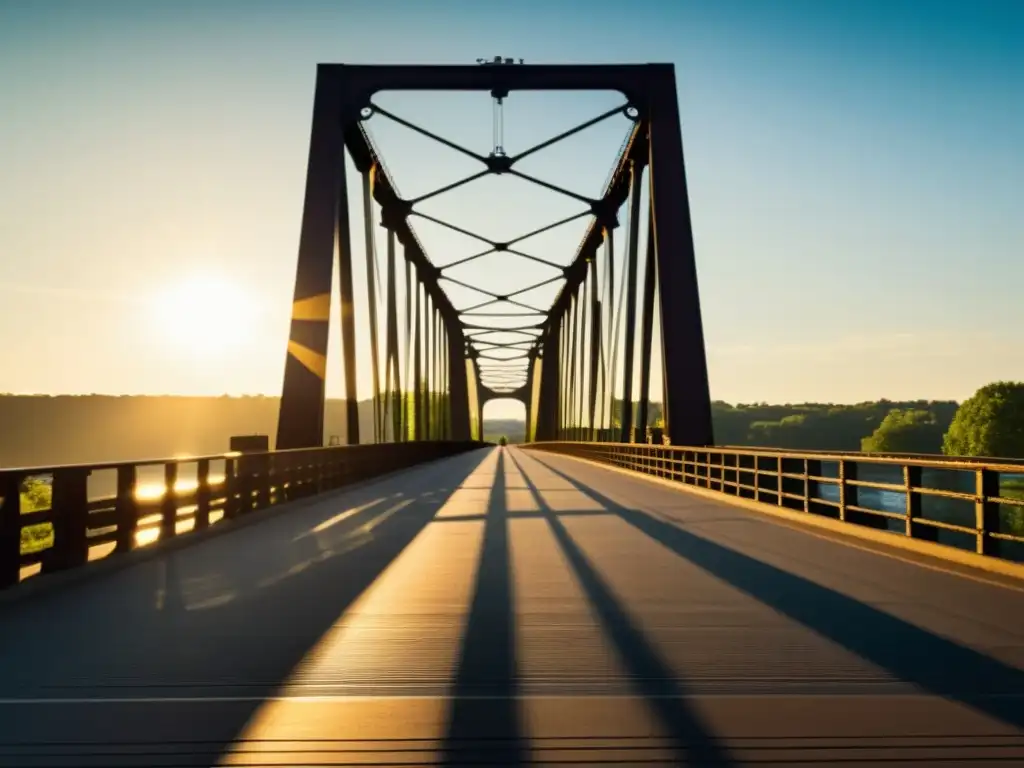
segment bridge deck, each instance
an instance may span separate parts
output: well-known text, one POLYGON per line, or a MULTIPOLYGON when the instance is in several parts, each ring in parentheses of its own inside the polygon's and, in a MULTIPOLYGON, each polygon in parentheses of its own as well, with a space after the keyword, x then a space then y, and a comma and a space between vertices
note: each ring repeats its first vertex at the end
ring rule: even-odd
POLYGON ((850 761, 889 764, 1023 759, 1024 755, 1024 588, 925 559, 813 533, 655 483, 567 458, 513 449, 469 453, 341 493, 59 592, 4 608, 0 618, 0 766, 379 765, 561 763, 784 765, 850 761))

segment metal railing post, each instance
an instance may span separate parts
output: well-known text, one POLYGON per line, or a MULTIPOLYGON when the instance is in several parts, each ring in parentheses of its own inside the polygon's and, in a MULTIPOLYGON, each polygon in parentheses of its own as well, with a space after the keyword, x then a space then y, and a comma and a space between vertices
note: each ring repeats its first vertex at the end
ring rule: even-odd
POLYGON ((176 535, 178 496, 177 486, 178 474, 178 465, 174 463, 166 463, 164 475, 165 492, 161 505, 161 515, 160 538, 164 540, 172 538, 176 535))
POLYGON ((13 473, 0 473, 0 589, 19 583, 20 578, 21 536, 21 525, 20 492, 21 480, 20 475, 13 473))
POLYGON ((975 549, 978 554, 987 555, 998 555, 999 541, 987 535, 999 531, 999 511, 997 503, 990 501, 991 497, 999 497, 999 474, 990 470, 982 468, 975 471, 975 549))
POLYGON ((72 568, 84 564, 88 559, 88 494, 87 487, 90 470, 77 468, 60 469, 53 473, 52 511, 54 534, 54 544, 43 561, 42 571, 46 573, 72 568))
POLYGON ((115 513, 117 520, 117 534, 115 550, 121 553, 131 551, 135 546, 135 540, 138 518, 137 481, 137 467, 133 465, 117 467, 117 496, 115 504, 115 513))
POLYGON ((209 526, 211 491, 209 479, 209 459, 201 459, 197 464, 197 476, 196 505, 194 530, 201 530, 209 526))

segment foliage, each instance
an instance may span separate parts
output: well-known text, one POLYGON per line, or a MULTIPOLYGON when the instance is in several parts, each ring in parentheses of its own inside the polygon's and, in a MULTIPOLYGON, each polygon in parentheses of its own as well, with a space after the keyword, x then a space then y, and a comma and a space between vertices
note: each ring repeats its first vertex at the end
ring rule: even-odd
MULTIPOLYGON (((897 402, 884 400, 854 404, 811 403, 770 405, 766 403, 732 404, 720 401, 712 402, 712 418, 716 444, 726 446, 756 446, 795 450, 828 450, 850 452, 860 451, 862 441, 874 434, 891 410, 924 411, 932 415, 940 436, 939 442, 928 452, 938 452, 941 445, 941 436, 951 421, 959 405, 952 401, 915 401, 897 402)), ((649 405, 647 427, 662 426, 664 422, 661 404, 654 401, 649 405)), ((612 406, 612 424, 620 427, 623 404, 617 399, 612 406)))
POLYGON ((1002 529, 1005 532, 1017 535, 1024 535, 1024 479, 1003 479, 1000 489, 1000 497, 1011 499, 1020 499, 1021 505, 1001 505, 1000 513, 1002 529))
POLYGON ((925 411, 933 416, 940 435, 950 423, 958 405, 951 401, 919 401, 897 402, 881 400, 850 405, 809 403, 803 404, 769 405, 765 403, 732 405, 718 401, 711 405, 716 444, 722 445, 770 447, 793 450, 827 450, 853 452, 861 450, 863 440, 873 435, 891 410, 912 411, 925 411))
MULTIPOLYGON (((22 483, 20 495, 20 507, 23 514, 40 510, 49 509, 52 502, 52 486, 40 478, 30 477, 22 483)), ((23 527, 21 533, 21 551, 25 554, 40 551, 53 545, 53 528, 51 523, 41 523, 23 527)))
POLYGON ((1007 498, 1019 499, 1024 500, 1024 480, 1011 479, 1009 480, 1004 480, 1001 486, 1001 495, 1007 498))
POLYGON ((503 436, 512 444, 525 442, 526 438, 524 421, 517 419, 485 419, 483 433, 485 441, 497 443, 499 439, 503 436))
POLYGON ((50 508, 52 501, 52 485, 37 477, 29 477, 21 484, 20 503, 22 512, 31 512, 50 508))
POLYGON ((505 446, 508 444, 508 440, 506 436, 502 435, 498 440, 498 444, 501 446, 505 446))
MULTIPOLYGON (((416 420, 416 399, 414 391, 405 391, 400 393, 393 393, 390 402, 386 402, 382 393, 379 402, 381 418, 386 418, 385 431, 387 435, 400 433, 403 420, 405 424, 407 440, 415 440, 416 420)), ((448 393, 433 392, 424 386, 421 390, 419 398, 422 406, 421 418, 448 417, 450 406, 450 398, 448 393)), ((372 426, 369 435, 373 435, 372 426)), ((420 427, 425 430, 425 424, 420 427)))
POLYGON ((948 455, 963 456, 985 456, 1005 458, 1024 458, 1024 382, 995 382, 979 389, 974 395, 962 404, 956 413, 945 436, 942 451, 948 455))
POLYGON ((861 442, 861 451, 873 453, 902 453, 935 454, 940 452, 942 446, 943 430, 937 423, 934 414, 925 410, 906 410, 894 409, 887 414, 876 430, 861 442))

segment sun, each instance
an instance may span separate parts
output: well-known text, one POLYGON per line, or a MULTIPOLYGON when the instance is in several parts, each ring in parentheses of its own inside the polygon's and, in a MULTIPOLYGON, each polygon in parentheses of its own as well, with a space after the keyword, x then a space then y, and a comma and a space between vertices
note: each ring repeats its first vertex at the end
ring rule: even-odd
POLYGON ((168 285, 156 295, 154 304, 157 332, 164 339, 198 356, 221 352, 242 342, 247 338, 254 314, 252 303, 236 283, 221 277, 212 275, 192 275, 178 280, 168 285))

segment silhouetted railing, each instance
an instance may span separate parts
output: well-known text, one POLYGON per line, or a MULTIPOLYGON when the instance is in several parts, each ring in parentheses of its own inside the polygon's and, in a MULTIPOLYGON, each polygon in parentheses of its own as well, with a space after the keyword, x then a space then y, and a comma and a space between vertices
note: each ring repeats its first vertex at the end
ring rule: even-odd
POLYGON ((201 530, 220 520, 240 517, 248 512, 333 490, 351 483, 480 447, 480 442, 424 441, 291 450, 262 453, 231 453, 212 456, 0 470, 0 588, 11 586, 33 572, 49 573, 74 568, 109 555, 127 552, 156 540, 165 540, 192 530, 201 530), (116 493, 90 494, 90 477, 109 472, 116 493), (44 490, 50 501, 43 507, 29 496, 22 500, 27 481, 44 490), (162 481, 139 483, 142 472, 157 472, 162 481))
POLYGON ((1011 460, 932 457, 917 455, 840 454, 821 451, 794 452, 734 447, 697 448, 665 445, 569 442, 541 442, 526 447, 585 458, 741 498, 951 546, 1002 559, 1024 562, 1024 463, 1011 460))

